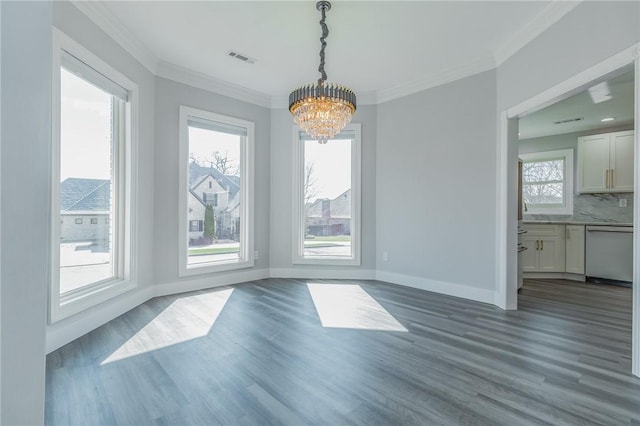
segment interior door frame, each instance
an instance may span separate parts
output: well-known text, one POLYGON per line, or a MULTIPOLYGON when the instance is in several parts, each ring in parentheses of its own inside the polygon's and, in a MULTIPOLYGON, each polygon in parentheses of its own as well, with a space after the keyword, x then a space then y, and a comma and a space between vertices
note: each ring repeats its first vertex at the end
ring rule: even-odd
MULTIPOLYGON (((541 109, 585 88, 590 82, 626 66, 633 65, 635 72, 635 105, 634 118, 636 127, 634 153, 634 188, 640 188, 640 133, 637 128, 640 122, 640 42, 588 69, 583 71, 527 100, 500 112, 498 126, 497 175, 496 254, 497 252, 496 271, 497 286, 495 304, 505 310, 517 309, 517 189, 516 181, 517 171, 517 138, 518 118, 524 114, 541 109)), ((640 377, 640 287, 640 232, 636 231, 633 235, 633 270, 632 309, 633 313, 632 326, 632 374, 640 377)), ((634 201, 633 224, 640 224, 640 191, 634 190, 634 201)))

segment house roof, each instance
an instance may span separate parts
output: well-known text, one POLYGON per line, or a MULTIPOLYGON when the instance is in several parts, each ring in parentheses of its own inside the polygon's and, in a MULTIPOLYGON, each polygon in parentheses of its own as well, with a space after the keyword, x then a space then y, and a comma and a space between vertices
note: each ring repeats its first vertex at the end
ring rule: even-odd
POLYGON ((308 217, 323 217, 323 201, 329 201, 329 217, 334 218, 351 218, 351 189, 349 189, 344 192, 333 199, 316 199, 309 207, 307 213, 308 217))
POLYGON ((214 167, 207 167, 201 166, 192 161, 189 165, 189 187, 193 189, 209 176, 213 177, 223 188, 228 189, 230 198, 234 197, 240 188, 239 182, 239 178, 235 176, 229 176, 222 174, 219 170, 214 167))
POLYGON ((351 218, 351 189, 349 189, 332 200, 330 205, 331 213, 331 217, 338 218, 351 218))
POLYGON ((100 179, 68 178, 60 184, 60 207, 61 211, 106 211, 110 210, 110 201, 111 197, 110 184, 110 180, 100 179))

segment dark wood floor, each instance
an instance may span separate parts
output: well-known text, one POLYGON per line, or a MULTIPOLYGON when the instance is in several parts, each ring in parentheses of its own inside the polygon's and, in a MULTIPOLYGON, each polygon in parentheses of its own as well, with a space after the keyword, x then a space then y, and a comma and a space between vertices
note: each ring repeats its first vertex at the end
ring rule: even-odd
POLYGON ((565 424, 640 425, 640 379, 631 376, 631 289, 560 281, 527 281, 519 297, 520 311, 507 313, 492 306, 374 281, 339 281, 343 284, 358 284, 406 328, 408 332, 323 328, 304 280, 269 279, 216 290, 153 299, 53 353, 47 359, 46 423, 50 425, 115 424, 119 425, 306 424, 423 424, 490 425, 565 424))

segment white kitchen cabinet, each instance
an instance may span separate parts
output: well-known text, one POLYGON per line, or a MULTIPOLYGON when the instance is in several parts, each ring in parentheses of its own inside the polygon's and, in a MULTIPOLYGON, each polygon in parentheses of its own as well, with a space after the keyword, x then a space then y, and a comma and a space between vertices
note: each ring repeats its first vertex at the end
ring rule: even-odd
POLYGON ((566 225, 566 253, 565 257, 566 259, 565 268, 567 273, 581 274, 581 275, 585 273, 585 225, 566 225))
POLYGON ((522 245, 528 249, 521 253, 520 260, 523 272, 565 272, 565 225, 545 224, 526 224, 522 227, 528 232, 521 237, 522 245))
POLYGON ((578 193, 586 193, 633 192, 633 169, 634 131, 617 132, 586 136, 578 138, 578 193))

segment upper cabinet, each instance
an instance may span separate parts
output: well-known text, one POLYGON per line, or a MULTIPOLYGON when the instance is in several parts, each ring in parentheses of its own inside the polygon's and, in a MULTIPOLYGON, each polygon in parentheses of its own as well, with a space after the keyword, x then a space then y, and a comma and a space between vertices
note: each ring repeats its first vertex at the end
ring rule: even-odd
POLYGON ((634 131, 617 132, 593 135, 578 138, 578 193, 586 193, 627 192, 633 192, 634 131))

